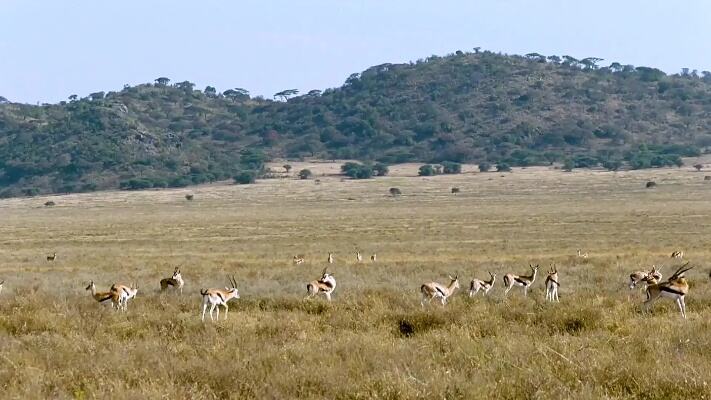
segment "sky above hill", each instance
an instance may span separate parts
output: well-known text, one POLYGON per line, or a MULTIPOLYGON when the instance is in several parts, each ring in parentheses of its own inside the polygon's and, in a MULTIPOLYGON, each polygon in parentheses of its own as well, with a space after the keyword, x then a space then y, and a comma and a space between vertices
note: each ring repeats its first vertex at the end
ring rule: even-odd
POLYGON ((60 101, 72 94, 82 96, 99 91, 120 90, 124 85, 151 82, 162 75, 176 81, 190 80, 201 89, 210 84, 220 91, 239 86, 269 98, 277 91, 294 88, 304 91, 340 86, 350 74, 378 64, 406 62, 474 47, 511 54, 535 53, 603 58, 602 66, 611 62, 656 67, 673 74, 684 68, 711 71, 711 2, 703 0, 672 1, 638 0, 600 0, 589 2, 555 0, 439 1, 398 0, 270 0, 210 1, 125 0, 112 2, 89 0, 0 0, 0 95, 12 101, 31 103, 60 101))

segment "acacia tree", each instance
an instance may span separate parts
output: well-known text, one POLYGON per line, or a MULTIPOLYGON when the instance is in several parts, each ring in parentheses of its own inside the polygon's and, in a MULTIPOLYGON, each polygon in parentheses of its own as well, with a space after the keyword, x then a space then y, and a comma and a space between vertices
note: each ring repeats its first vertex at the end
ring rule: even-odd
POLYGON ((166 86, 170 81, 170 79, 166 77, 160 77, 156 79, 155 78, 155 83, 160 86, 166 86))
POLYGON ((284 102, 288 101, 289 97, 295 96, 299 93, 298 89, 289 89, 279 92, 276 93, 272 96, 275 98, 281 98, 284 102))

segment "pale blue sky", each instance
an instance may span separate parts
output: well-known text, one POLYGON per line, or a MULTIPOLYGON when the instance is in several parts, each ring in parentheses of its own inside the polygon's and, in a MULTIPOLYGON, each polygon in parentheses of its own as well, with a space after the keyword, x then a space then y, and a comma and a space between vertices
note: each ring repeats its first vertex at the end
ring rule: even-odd
POLYGON ((711 71, 711 1, 597 0, 587 2, 554 0, 428 1, 406 0, 234 0, 230 1, 70 0, 0 0, 0 95, 19 102, 57 102, 74 93, 83 96, 96 91, 120 90, 124 84, 139 84, 165 75, 175 81, 190 80, 202 89, 209 84, 221 91, 240 86, 266 96, 287 88, 310 89, 340 86, 348 75, 376 64, 404 62, 476 47, 512 54, 538 53, 603 58, 605 66, 611 61, 656 67, 675 73, 683 67, 711 71))

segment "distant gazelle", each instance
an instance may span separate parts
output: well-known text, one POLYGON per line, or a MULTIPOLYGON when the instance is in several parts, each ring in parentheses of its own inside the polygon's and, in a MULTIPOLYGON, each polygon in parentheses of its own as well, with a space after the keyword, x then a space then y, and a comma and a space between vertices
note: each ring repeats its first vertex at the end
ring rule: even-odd
POLYGON ((682 266, 666 281, 662 283, 655 283, 647 285, 646 294, 647 298, 643 304, 645 311, 649 311, 655 301, 662 297, 667 297, 676 301, 683 318, 686 318, 685 305, 685 295, 688 294, 689 289, 689 285, 683 274, 694 267, 685 268, 688 263, 687 263, 682 266))
POLYGON ((299 265, 304 263, 305 261, 305 256, 303 255, 296 255, 294 256, 293 257, 293 264, 295 265, 299 265))
POLYGON ((161 279, 160 283, 161 291, 165 291, 168 287, 172 287, 180 291, 180 294, 182 294, 184 283, 179 267, 175 267, 173 275, 169 278, 165 278, 161 279))
POLYGON ((334 262, 334 258, 333 253, 329 252, 328 254, 328 258, 327 260, 329 264, 333 264, 334 262))
POLYGON ((370 258, 372 263, 376 262, 377 258, 377 254, 373 253, 370 258))
POLYGON ((48 262, 52 262, 56 260, 57 253, 55 252, 51 255, 47 255, 46 259, 47 259, 48 262))
POLYGON ((534 283, 539 265, 533 266, 532 264, 528 264, 532 272, 531 275, 524 275, 506 274, 503 278, 505 289, 506 287, 505 294, 506 296, 514 286, 519 286, 523 288, 524 292, 524 296, 527 296, 527 291, 530 286, 534 283))
POLYGON ((546 289, 546 299, 549 301, 559 301, 558 296, 559 281, 557 269, 555 266, 552 266, 548 273, 545 283, 546 289))
POLYGON ((0 282, 0 294, 2 291, 4 282, 6 281, 3 280, 1 281, 0 282))
POLYGON ((684 253, 683 251, 678 251, 678 250, 672 252, 670 258, 681 259, 683 259, 684 253))
POLYGON ((356 262, 360 263, 361 261, 362 263, 362 253, 361 255, 360 251, 356 251, 356 262))
POLYGON ((436 282, 429 282, 421 285, 420 289, 422 297, 421 300, 421 306, 424 306, 427 301, 428 305, 434 299, 439 299, 443 307, 447 303, 448 299, 460 286, 457 275, 453 276, 449 276, 450 281, 449 285, 443 285, 436 282))
POLYGON ((486 281, 478 279, 473 279, 470 284, 469 297, 473 297, 480 291, 482 291, 482 295, 484 296, 488 295, 488 292, 492 289, 496 279, 496 274, 492 274, 491 272, 488 272, 490 276, 490 280, 486 281))
POLYGON ((202 296, 202 315, 201 320, 204 321, 205 315, 208 305, 210 306, 210 317, 213 322, 213 312, 217 307, 217 314, 216 318, 219 322, 219 306, 223 306, 225 310, 225 319, 227 319, 228 309, 227 303, 232 299, 239 299, 240 297, 238 290, 236 281, 233 276, 228 278, 231 287, 225 287, 225 289, 201 289, 200 292, 202 296))
POLYGON ((103 303, 110 300, 112 304, 112 308, 118 309, 119 305, 119 296, 118 292, 113 291, 103 292, 97 292, 95 285, 93 279, 85 289, 86 290, 90 290, 92 298, 93 298, 100 303, 103 303))
POLYGON ((327 268, 324 268, 320 279, 307 283, 306 287, 307 291, 307 295, 306 298, 311 298, 316 296, 319 294, 323 294, 329 302, 331 299, 331 295, 335 289, 336 285, 336 281, 333 275, 327 272, 327 268))
POLYGON ((587 259, 589 255, 588 256, 588 252, 582 252, 582 249, 577 249, 577 257, 582 258, 583 258, 587 259))

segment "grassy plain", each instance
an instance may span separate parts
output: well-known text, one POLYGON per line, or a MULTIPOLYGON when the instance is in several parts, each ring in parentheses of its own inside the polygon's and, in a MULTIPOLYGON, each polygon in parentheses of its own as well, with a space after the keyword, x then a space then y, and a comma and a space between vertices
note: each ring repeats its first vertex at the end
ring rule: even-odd
POLYGON ((125 398, 479 398, 674 399, 711 397, 711 291, 707 266, 711 260, 711 183, 689 168, 623 172, 577 171, 569 173, 543 168, 518 169, 509 174, 479 173, 423 178, 406 176, 414 171, 401 167, 392 176, 359 182, 319 175, 320 182, 276 178, 248 186, 216 185, 180 190, 105 193, 0 200, 0 280, 7 280, 0 296, 0 398, 94 398, 120 395, 125 398), (696 268, 687 275, 693 287, 687 299, 688 319, 684 321, 671 301, 659 301, 651 315, 640 312, 643 292, 626 290, 625 281, 632 270, 663 264, 666 277, 673 271, 669 253, 681 248, 696 268), (501 279, 505 272, 526 273, 528 263, 560 266, 560 304, 546 304, 541 273, 527 299, 516 289, 504 300, 501 279), (227 273, 236 275, 242 299, 232 303, 227 321, 200 323, 198 289, 225 286, 227 273), (92 278, 103 291, 114 282, 139 282, 140 292, 126 313, 116 313, 92 300, 84 288, 92 278), (444 281, 457 272, 463 285, 447 307, 420 308, 418 287, 427 280, 444 281), (318 277, 330 250, 337 259, 331 269, 338 282, 333 302, 303 300, 306 282, 318 277), (183 296, 158 294, 158 280, 171 274, 173 267, 181 265, 186 284, 183 296), (488 298, 467 298, 469 279, 488 277, 486 270, 498 273, 498 282, 488 298), (355 264, 354 248, 379 255, 377 263, 355 264), (292 255, 305 253, 306 265, 291 266, 292 255), (591 253, 587 261, 574 256, 577 247, 591 253), (389 197, 389 187, 401 188, 403 196, 389 197), (57 261, 48 264, 44 256, 57 251, 57 261), (644 189, 647 180, 657 181, 658 188, 644 189), (42 206, 49 198, 57 203, 54 207, 42 206), (195 194, 194 201, 185 201, 186 192, 195 194))

